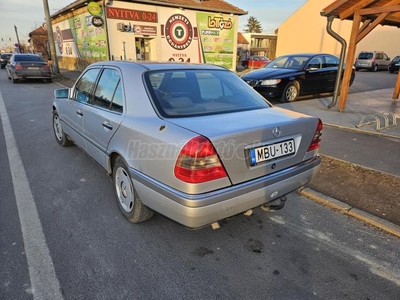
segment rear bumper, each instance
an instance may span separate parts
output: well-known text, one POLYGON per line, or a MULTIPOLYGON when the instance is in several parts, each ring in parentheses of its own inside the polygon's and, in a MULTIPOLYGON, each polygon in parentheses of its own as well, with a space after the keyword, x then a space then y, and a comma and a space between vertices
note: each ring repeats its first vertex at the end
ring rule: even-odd
POLYGON ((374 66, 374 64, 366 62, 367 63, 356 63, 355 66, 356 69, 372 69, 374 66))
POLYGON ((14 75, 13 73, 15 79, 29 78, 30 79, 48 79, 52 77, 52 76, 51 72, 35 72, 17 71, 19 72, 14 72, 14 75))
POLYGON ((189 228, 199 228, 246 211, 287 194, 309 183, 313 177, 317 174, 321 161, 321 157, 314 157, 314 158, 290 168, 240 184, 215 191, 202 194, 194 195, 184 193, 163 184, 133 169, 130 169, 131 177, 136 190, 143 203, 151 209, 189 228))

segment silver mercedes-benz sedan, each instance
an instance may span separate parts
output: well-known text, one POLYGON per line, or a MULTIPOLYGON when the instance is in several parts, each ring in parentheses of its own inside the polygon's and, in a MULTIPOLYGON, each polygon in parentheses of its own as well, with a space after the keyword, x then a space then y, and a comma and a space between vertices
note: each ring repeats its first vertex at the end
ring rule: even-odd
POLYGON ((72 88, 56 90, 53 105, 53 126, 56 139, 61 146, 77 145, 111 175, 117 203, 124 217, 132 223, 144 221, 157 212, 189 228, 199 228, 258 207, 273 210, 283 208, 287 194, 306 185, 318 171, 321 160, 318 154, 323 123, 318 118, 274 107, 234 73, 221 67, 203 64, 155 63, 139 63, 119 61, 93 63, 85 70, 72 88))

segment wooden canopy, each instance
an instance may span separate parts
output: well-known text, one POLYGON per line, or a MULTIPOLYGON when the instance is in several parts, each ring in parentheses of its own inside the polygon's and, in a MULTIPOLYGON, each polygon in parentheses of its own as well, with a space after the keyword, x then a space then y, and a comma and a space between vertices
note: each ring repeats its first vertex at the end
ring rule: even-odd
MULTIPOLYGON (((324 16, 337 18, 341 20, 353 20, 351 35, 348 47, 346 63, 347 66, 353 66, 355 59, 356 44, 362 40, 366 35, 379 25, 395 26, 400 28, 400 0, 337 0, 322 10, 321 15, 324 16)), ((347 97, 349 89, 351 74, 351 68, 345 68, 342 86, 340 92, 340 98, 338 107, 341 112, 345 107, 347 97)), ((393 99, 398 99, 400 91, 400 73, 399 71, 393 95, 393 99)))

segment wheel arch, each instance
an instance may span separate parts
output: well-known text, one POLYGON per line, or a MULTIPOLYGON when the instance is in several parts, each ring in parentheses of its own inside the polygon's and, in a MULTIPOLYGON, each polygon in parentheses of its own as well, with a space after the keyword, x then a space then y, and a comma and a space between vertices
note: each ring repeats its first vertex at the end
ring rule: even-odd
POLYGON ((301 94, 301 83, 296 79, 292 80, 289 80, 284 87, 280 100, 282 103, 295 101, 301 94), (288 100, 287 96, 287 92, 290 87, 295 87, 293 88, 297 89, 297 94, 293 100, 288 100))
POLYGON ((111 152, 108 157, 107 168, 107 170, 106 170, 109 175, 112 175, 113 171, 113 167, 118 157, 123 157, 117 152, 111 152))
POLYGON ((299 91, 300 94, 301 90, 301 85, 299 80, 298 79, 295 79, 291 80, 292 83, 296 85, 299 91))
POLYGON ((299 97, 302 93, 301 86, 302 88, 301 80, 298 79, 298 78, 294 78, 290 80, 287 84, 291 84, 290 83, 296 86, 298 90, 298 95, 299 97))

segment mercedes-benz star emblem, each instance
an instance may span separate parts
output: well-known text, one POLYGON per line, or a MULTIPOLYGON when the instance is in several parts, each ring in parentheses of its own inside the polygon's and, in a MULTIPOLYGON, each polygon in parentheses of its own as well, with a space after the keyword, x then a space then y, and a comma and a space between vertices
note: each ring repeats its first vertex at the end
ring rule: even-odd
POLYGON ((280 137, 281 133, 281 130, 278 126, 274 128, 272 132, 274 136, 274 137, 278 138, 276 137, 280 137))

